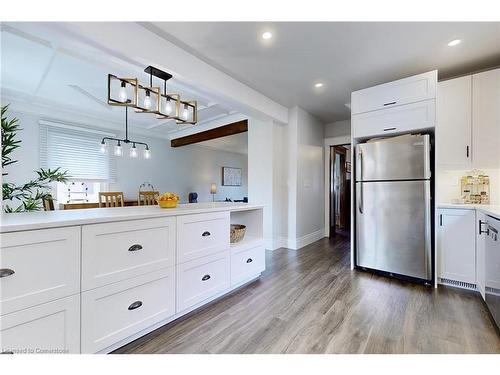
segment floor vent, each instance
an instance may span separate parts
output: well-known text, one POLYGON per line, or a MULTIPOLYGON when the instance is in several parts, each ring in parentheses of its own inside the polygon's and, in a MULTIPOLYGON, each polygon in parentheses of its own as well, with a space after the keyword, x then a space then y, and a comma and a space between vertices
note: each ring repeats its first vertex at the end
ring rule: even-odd
POLYGON ((476 284, 459 281, 444 278, 440 278, 439 280, 441 284, 452 286, 465 289, 472 290, 477 290, 477 288, 476 284))

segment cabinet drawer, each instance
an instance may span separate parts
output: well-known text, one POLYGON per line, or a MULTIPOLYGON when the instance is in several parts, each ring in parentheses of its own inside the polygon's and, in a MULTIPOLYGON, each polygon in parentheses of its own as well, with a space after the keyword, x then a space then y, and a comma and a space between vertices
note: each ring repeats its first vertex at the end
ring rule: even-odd
POLYGON ((353 137, 356 138, 395 134, 404 133, 410 131, 435 127, 435 99, 391 108, 383 110, 355 115, 352 116, 352 121, 353 137))
POLYGON ((2 315, 80 292, 80 227, 74 227, 62 228, 39 230, 0 234, 0 268, 4 277, 0 277, 0 311, 2 315))
POLYGON ((231 250, 231 286, 234 286, 260 273, 265 270, 265 249, 263 245, 245 249, 244 250, 236 251, 231 250))
POLYGON ((107 286, 87 291, 82 293, 82 319, 81 323, 82 341, 82 353, 94 353, 104 349, 138 332, 175 314, 175 284, 173 267, 154 272, 107 286))
POLYGON ((177 266, 177 313, 181 312, 219 293, 229 289, 230 283, 230 264, 229 251, 225 251, 220 253, 182 264, 177 266))
POLYGON ((180 216, 177 219, 177 262, 178 264, 222 251, 229 248, 230 234, 230 229, 229 212, 192 215, 180 216))
POLYGON ((82 289, 87 290, 123 280, 174 265, 175 247, 175 217, 149 219, 82 226, 82 289))
POLYGON ((433 71, 421 74, 357 91, 352 93, 351 100, 351 104, 352 114, 356 114, 407 104, 429 99, 436 99, 437 75, 437 71, 433 71))
POLYGON ((11 353, 23 353, 32 354, 45 353, 49 354, 68 353, 76 354, 80 353, 80 295, 74 295, 47 303, 1 316, 0 321, 0 352, 11 353))

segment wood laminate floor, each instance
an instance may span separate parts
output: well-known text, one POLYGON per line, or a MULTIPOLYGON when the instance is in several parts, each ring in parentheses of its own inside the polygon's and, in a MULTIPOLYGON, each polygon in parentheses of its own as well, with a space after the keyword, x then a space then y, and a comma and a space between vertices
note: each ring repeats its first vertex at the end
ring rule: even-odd
POLYGON ((500 353, 500 337, 480 296, 476 293, 448 287, 439 287, 437 290, 359 271, 351 271, 349 265, 349 243, 345 237, 334 240, 323 239, 297 251, 282 249, 267 253, 267 269, 260 279, 211 304, 157 330, 119 349, 114 353, 500 353))

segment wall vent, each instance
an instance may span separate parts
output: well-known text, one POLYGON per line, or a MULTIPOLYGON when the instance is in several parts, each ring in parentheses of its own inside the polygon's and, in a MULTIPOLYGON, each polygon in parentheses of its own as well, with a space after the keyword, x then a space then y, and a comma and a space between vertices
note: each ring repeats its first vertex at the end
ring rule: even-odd
POLYGON ((439 278, 439 282, 442 284, 460 288, 465 289, 477 291, 478 290, 476 284, 459 281, 443 278, 439 278))

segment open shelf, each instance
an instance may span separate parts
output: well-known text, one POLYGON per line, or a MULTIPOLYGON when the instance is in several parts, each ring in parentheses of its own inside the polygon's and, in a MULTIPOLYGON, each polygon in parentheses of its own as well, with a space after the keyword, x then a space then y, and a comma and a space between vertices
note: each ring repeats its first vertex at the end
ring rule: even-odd
POLYGON ((236 249, 240 249, 256 247, 263 244, 264 243, 263 238, 249 235, 245 235, 245 237, 240 241, 239 242, 230 244, 230 246, 231 250, 236 249))

